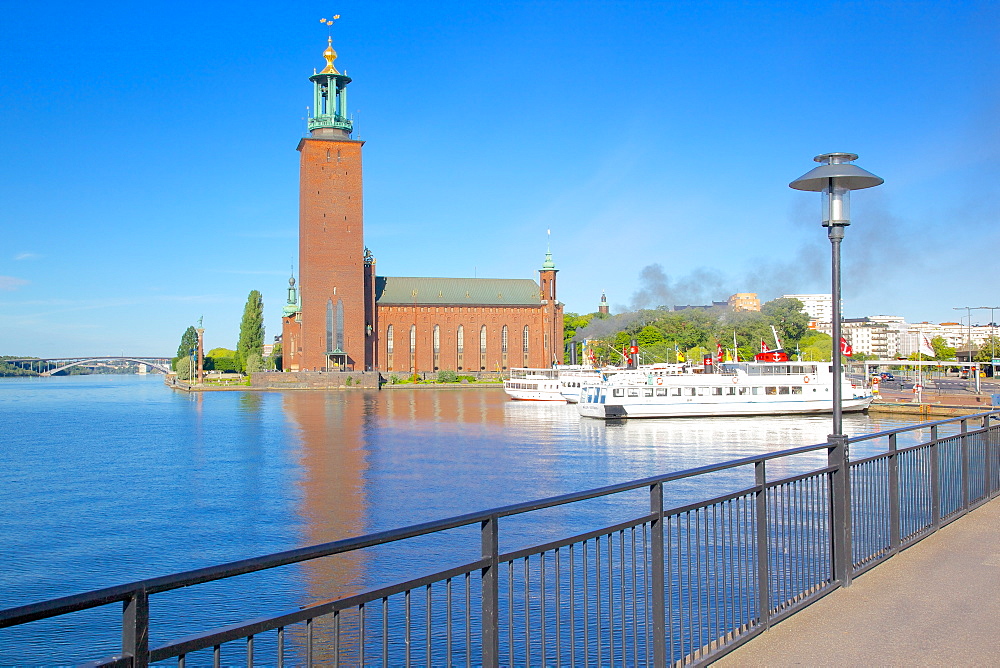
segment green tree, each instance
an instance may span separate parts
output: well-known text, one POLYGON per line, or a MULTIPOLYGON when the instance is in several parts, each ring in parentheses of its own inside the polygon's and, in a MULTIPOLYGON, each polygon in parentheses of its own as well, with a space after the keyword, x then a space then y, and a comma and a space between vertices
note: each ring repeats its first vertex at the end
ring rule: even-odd
POLYGON ((978 352, 974 357, 974 361, 981 362, 990 363, 993 358, 1000 356, 1000 338, 995 336, 987 338, 979 348, 978 352))
MULTIPOLYGON (((247 364, 251 355, 256 355, 258 359, 262 358, 262 351, 264 336, 263 304, 261 293, 253 289, 248 296, 240 326, 239 340, 237 346, 237 368, 242 372, 247 371, 247 364)), ((256 370, 260 370, 259 366, 256 370)))
POLYGON ((283 371, 283 350, 282 343, 279 342, 274 345, 270 359, 273 368, 278 371, 283 371))
POLYGON ((195 368, 189 355, 184 357, 181 357, 177 360, 175 369, 179 380, 190 380, 193 376, 192 368, 195 368))
POLYGON ((791 346, 795 342, 799 342, 808 330, 809 316, 803 311, 804 305, 798 299, 790 298, 779 298, 762 304, 761 312, 778 331, 779 335, 787 346, 791 346))
POLYGON ((197 332, 194 326, 189 326, 182 335, 180 343, 177 350, 177 355, 172 361, 172 368, 177 369, 178 360, 186 357, 190 357, 192 349, 195 349, 197 345, 197 332))
POLYGON ((956 349, 948 346, 945 338, 941 336, 936 336, 931 339, 931 346, 934 351, 934 360, 954 360, 956 357, 956 349))
POLYGON ((262 371, 264 367, 263 361, 259 353, 255 352, 251 352, 246 358, 245 363, 245 370, 248 375, 256 372, 262 371))

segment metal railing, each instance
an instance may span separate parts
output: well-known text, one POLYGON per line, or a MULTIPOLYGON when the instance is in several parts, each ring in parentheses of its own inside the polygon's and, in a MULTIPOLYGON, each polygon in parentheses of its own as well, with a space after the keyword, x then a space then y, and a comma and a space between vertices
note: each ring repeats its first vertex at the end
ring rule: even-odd
MULTIPOLYGON (((1000 489, 1000 411, 850 438, 850 445, 866 443, 885 452, 851 462, 835 443, 805 446, 235 562, 0 611, 0 629, 117 603, 121 606, 122 652, 92 665, 141 666, 169 660, 201 664, 334 665, 703 665, 734 649, 767 628, 996 495, 1000 489), (149 646, 149 602, 156 594, 283 566, 436 535, 463 527, 476 530, 476 558, 447 565, 443 554, 437 570, 401 582, 149 646), (557 525, 562 537, 502 552, 500 524, 558 508, 566 510, 588 502, 606 502, 605 510, 623 516, 581 533, 579 520, 557 525)), ((549 517, 546 534, 555 535, 549 517)))

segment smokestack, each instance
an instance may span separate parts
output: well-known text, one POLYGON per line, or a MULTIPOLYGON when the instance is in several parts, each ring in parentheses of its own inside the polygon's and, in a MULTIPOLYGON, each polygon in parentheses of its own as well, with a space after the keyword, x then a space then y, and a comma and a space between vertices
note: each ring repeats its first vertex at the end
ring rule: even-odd
POLYGON ((636 339, 632 337, 630 344, 630 360, 628 368, 631 369, 637 369, 639 364, 639 359, 637 343, 636 339))

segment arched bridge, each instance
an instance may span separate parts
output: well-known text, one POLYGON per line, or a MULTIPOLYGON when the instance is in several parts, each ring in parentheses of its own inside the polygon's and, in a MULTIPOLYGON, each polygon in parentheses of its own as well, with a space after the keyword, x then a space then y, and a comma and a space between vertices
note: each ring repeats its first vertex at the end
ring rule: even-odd
POLYGON ((79 357, 3 359, 3 362, 38 372, 41 376, 50 376, 73 367, 92 364, 100 362, 132 362, 145 365, 150 368, 166 373, 171 372, 171 363, 172 357, 152 356, 147 357, 131 356, 84 356, 79 357))

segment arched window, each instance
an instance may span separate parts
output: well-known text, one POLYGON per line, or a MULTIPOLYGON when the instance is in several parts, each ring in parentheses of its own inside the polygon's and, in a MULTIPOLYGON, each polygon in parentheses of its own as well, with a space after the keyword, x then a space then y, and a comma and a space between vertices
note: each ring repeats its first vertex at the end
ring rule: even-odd
POLYGON ((433 359, 433 370, 436 371, 440 368, 440 329, 439 325, 435 325, 433 329, 432 341, 433 359))
POLYGON ((464 366, 464 325, 459 325, 457 332, 457 369, 462 370, 464 366))
POLYGON ((487 341, 487 329, 486 325, 482 325, 480 332, 480 370, 486 370, 487 341))
POLYGON ((526 324, 523 330, 522 342, 523 366, 528 367, 529 366, 529 326, 526 324))
POLYGON ((416 342, 416 325, 411 325, 410 330, 409 354, 410 358, 410 370, 415 372, 416 370, 415 362, 416 342))
POLYGON ((387 370, 392 370, 393 368, 394 334, 394 328, 392 324, 388 324, 386 332, 386 342, 387 364, 387 370))
POLYGON ((501 350, 504 355, 508 352, 508 329, 507 325, 502 326, 501 346, 501 350))

